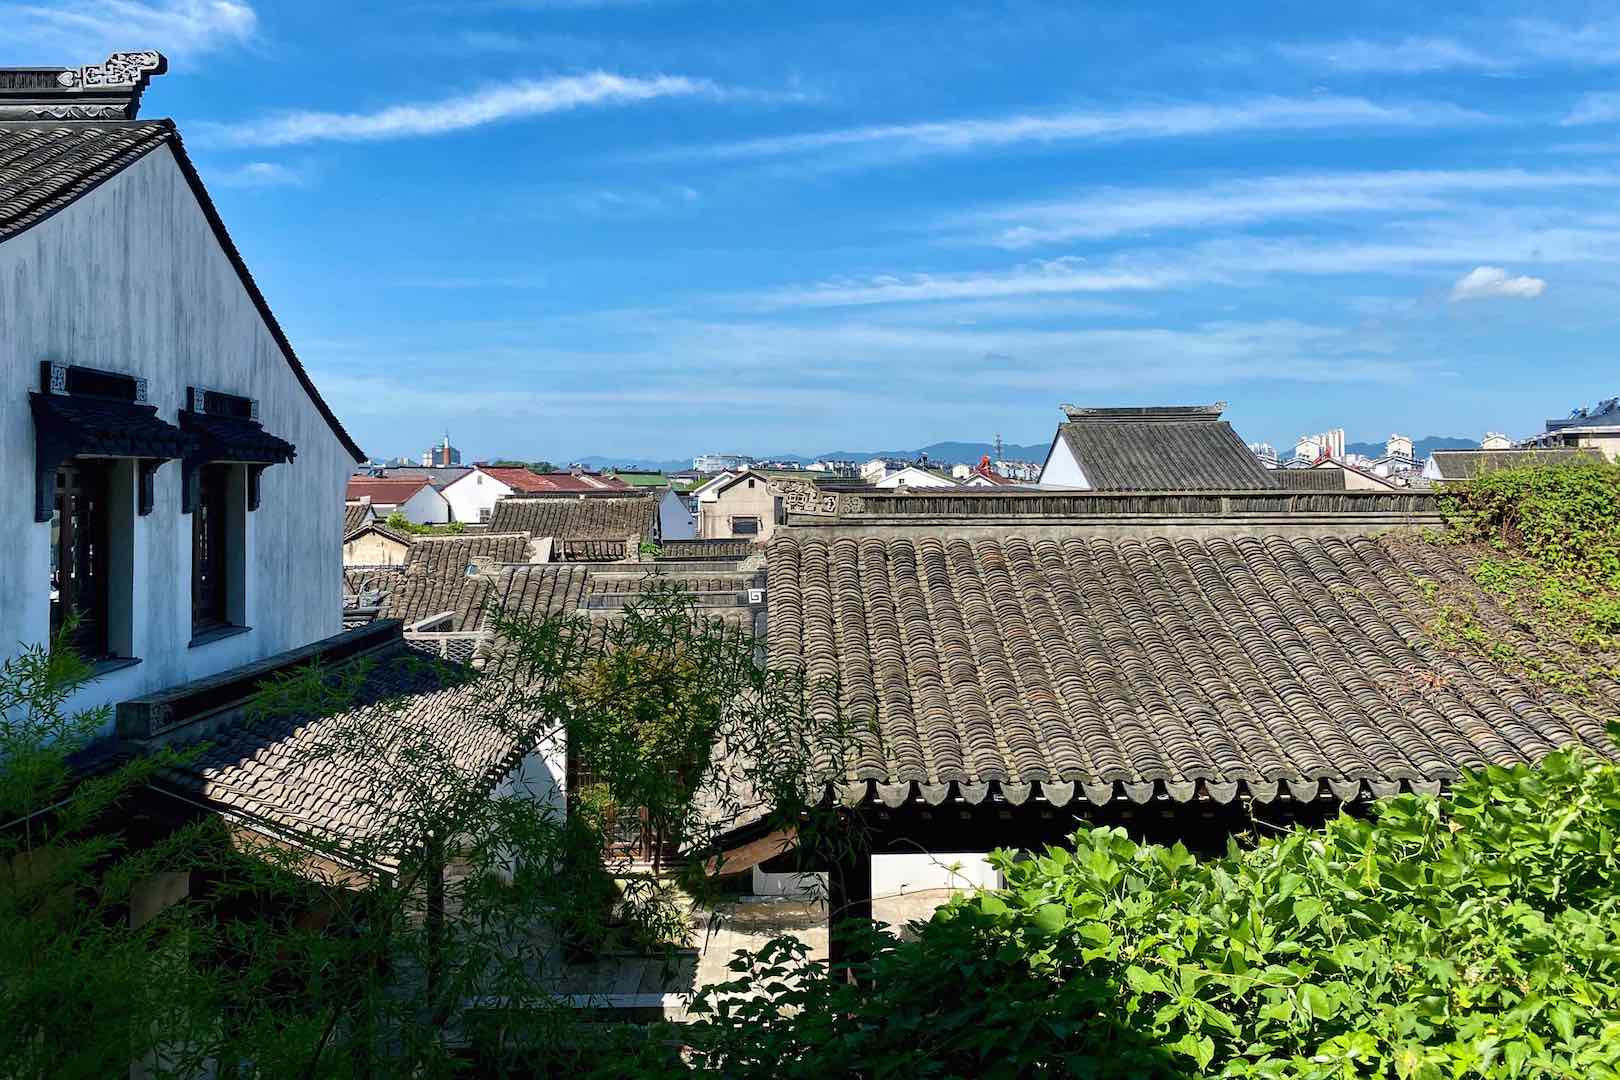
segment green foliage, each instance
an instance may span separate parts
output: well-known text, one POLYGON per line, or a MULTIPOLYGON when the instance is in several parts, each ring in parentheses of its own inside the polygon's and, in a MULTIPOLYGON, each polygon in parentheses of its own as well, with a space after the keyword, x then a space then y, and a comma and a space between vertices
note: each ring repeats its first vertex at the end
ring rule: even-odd
POLYGON ((620 1053, 670 1069, 679 1062, 668 1039, 628 1038, 591 1022, 562 995, 580 987, 559 980, 566 963, 618 947, 672 949, 695 929, 676 882, 705 887, 713 836, 743 813, 799 821, 807 810, 800 784, 811 748, 826 749, 802 678, 761 672, 750 639, 699 617, 686 596, 656 589, 607 626, 582 619, 530 620, 494 615, 506 645, 476 679, 420 657, 305 667, 269 681, 247 712, 250 724, 329 719, 306 727, 302 749, 312 768, 364 766, 347 800, 368 831, 346 838, 286 834, 198 812, 194 824, 143 822, 154 798, 181 816, 199 808, 146 791, 143 814, 123 815, 123 804, 182 756, 158 752, 88 778, 68 760, 112 720, 106 708, 73 713, 69 703, 93 672, 64 646, 27 649, 0 667, 0 1023, 0 1078, 125 1075, 137 1063, 151 1076, 321 1077, 442 1076, 465 1072, 615 1075, 620 1053), (540 767, 495 793, 482 766, 445 745, 441 717, 412 697, 374 699, 367 670, 378 661, 459 691, 466 722, 560 764, 563 733, 587 767, 606 770, 599 797, 565 815, 540 767), (677 862, 663 874, 616 865, 606 857, 607 810, 646 807, 677 862), (190 883, 190 896, 166 906, 147 902, 167 883, 190 883))
POLYGON ((180 763, 179 755, 162 753, 102 771, 88 780, 77 778, 69 762, 111 719, 109 708, 74 710, 70 700, 91 676, 91 668, 68 647, 72 627, 66 627, 51 648, 30 646, 0 664, 0 1018, 0 1076, 100 1077, 128 1071, 130 1063, 167 1046, 180 1058, 189 1039, 209 1024, 215 1000, 210 980, 185 964, 184 940, 175 920, 158 918, 131 926, 131 897, 195 846, 197 833, 186 829, 132 854, 120 835, 96 828, 157 771, 180 763))
POLYGON ((466 524, 458 521, 441 524, 421 524, 412 522, 398 509, 388 515, 384 522, 390 529, 412 535, 460 535, 467 532, 466 524))
POLYGON ((1620 465, 1592 461, 1578 464, 1539 466, 1486 472, 1467 484, 1448 489, 1441 500, 1452 540, 1483 544, 1489 552, 1474 565, 1473 576, 1480 586, 1507 599, 1518 613, 1533 615, 1588 648, 1613 649, 1620 634, 1620 465))
POLYGON ((492 467, 525 468, 537 474, 543 474, 554 473, 559 471, 556 465, 550 461, 544 460, 529 462, 501 459, 490 463, 492 467))
POLYGON ((1559 752, 1538 768, 1493 769, 1460 780, 1450 801, 1408 795, 1378 804, 1372 821, 1343 815, 1322 831, 1302 829, 1203 861, 1181 848, 1133 843, 1120 829, 1081 830, 1071 844, 1028 857, 996 853, 1007 888, 958 900, 915 928, 915 941, 879 934, 854 983, 805 958, 805 946, 788 938, 732 963, 738 978, 701 999, 708 1018, 688 1033, 701 1063, 726 1076, 786 1078, 855 1074, 877 1077, 1070 1075, 1100 1077, 1423 1078, 1620 1077, 1620 768, 1578 752, 1559 752))

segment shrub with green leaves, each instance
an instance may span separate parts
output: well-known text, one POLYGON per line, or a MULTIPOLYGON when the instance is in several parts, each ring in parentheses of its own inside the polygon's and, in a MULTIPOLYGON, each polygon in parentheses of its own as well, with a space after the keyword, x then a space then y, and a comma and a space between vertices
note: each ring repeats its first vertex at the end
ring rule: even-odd
POLYGON ((702 1063, 731 1076, 1011 1076, 1353 1078, 1620 1077, 1620 766, 1578 751, 1553 754, 1538 768, 1493 769, 1459 780, 1449 800, 1409 795, 1378 803, 1371 819, 1343 815, 1323 830, 1300 829, 1203 861, 1181 848, 1134 843, 1119 829, 1082 830, 1064 847, 1025 857, 996 853, 1007 888, 957 900, 918 927, 915 941, 877 933, 871 958, 853 967, 854 983, 806 958, 806 947, 787 938, 735 961, 736 980, 703 996, 706 1017, 690 1034, 702 1063))
POLYGON ((1484 545, 1487 551, 1472 569, 1476 582, 1555 629, 1566 631, 1582 646, 1613 649, 1620 630, 1620 465, 1596 461, 1491 471, 1447 490, 1442 499, 1450 540, 1484 545))

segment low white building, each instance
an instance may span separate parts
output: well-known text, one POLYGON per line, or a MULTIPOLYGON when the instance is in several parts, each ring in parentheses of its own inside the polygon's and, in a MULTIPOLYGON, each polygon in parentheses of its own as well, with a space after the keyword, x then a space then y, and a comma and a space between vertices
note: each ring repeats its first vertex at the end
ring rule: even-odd
POLYGON ((901 468, 890 471, 874 483, 875 487, 889 489, 902 487, 913 488, 959 487, 957 482, 949 476, 917 465, 907 465, 901 468))
POLYGON ((81 617, 73 643, 99 670, 72 706, 111 703, 207 676, 340 632, 342 518, 335 511, 352 468, 365 457, 322 399, 246 268, 170 120, 136 120, 141 90, 167 63, 157 53, 120 53, 92 67, 12 69, 0 76, 0 263, 0 457, 9 473, 0 487, 0 519, 9 525, 10 554, 0 562, 0 640, 7 656, 23 645, 46 643, 73 611, 81 617))
POLYGON ((368 501, 378 517, 385 519, 397 511, 413 524, 442 524, 454 520, 448 500, 427 478, 419 476, 391 477, 351 476, 347 483, 346 502, 368 501))

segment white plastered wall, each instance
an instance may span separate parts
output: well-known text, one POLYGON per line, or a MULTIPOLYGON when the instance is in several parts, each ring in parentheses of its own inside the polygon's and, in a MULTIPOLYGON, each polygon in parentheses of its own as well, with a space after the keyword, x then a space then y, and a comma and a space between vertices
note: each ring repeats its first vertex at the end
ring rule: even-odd
MULTIPOLYGON (((296 445, 296 460, 263 472, 261 508, 247 515, 238 605, 252 631, 191 647, 191 516, 180 513, 180 465, 169 461, 155 475, 155 510, 131 520, 122 593, 111 605, 127 609, 129 642, 140 663, 106 674, 85 688, 72 703, 79 707, 116 702, 207 675, 337 633, 341 628, 341 516, 334 512, 355 463, 299 382, 208 223, 171 151, 163 146, 53 216, 0 244, 0 461, 6 462, 0 509, 11 547, 0 567, 0 656, 48 639, 50 524, 34 522, 34 428, 28 394, 39 387, 39 363, 48 360, 143 375, 160 418, 175 424, 187 384, 258 398, 264 428, 296 445)), ((134 469, 120 469, 114 482, 133 485, 134 469)))

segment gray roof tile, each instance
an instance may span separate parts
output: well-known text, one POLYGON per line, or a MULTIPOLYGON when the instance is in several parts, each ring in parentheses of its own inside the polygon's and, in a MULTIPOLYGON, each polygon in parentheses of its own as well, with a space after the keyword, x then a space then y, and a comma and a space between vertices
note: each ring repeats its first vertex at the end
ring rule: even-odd
MULTIPOLYGON (((1455 777, 1461 767, 1531 760, 1572 741, 1610 752, 1602 720, 1590 707, 1476 658, 1454 656, 1427 638, 1425 602, 1413 576, 1472 587, 1455 554, 1428 546, 1368 539, 1027 539, 1014 535, 979 540, 945 533, 898 537, 783 534, 769 545, 769 655, 774 666, 802 666, 811 678, 835 678, 855 739, 846 774, 834 782, 856 794, 866 783, 948 786, 982 798, 987 785, 1077 785, 1097 799, 1145 784, 1184 800, 1201 788, 1224 802, 1242 787, 1263 798, 1277 782, 1305 789, 1429 785, 1455 777)), ((1620 708, 1620 685, 1604 683, 1598 712, 1620 708)), ((1532 656, 1552 648, 1520 634, 1514 645, 1532 656)))
POLYGON ((1221 406, 1200 406, 1130 409, 1087 409, 1065 406, 1069 421, 1059 426, 1058 436, 1070 449, 1093 490, 1110 491, 1244 490, 1276 488, 1277 482, 1226 421, 1219 420, 1221 406))
POLYGON ((513 496, 496 501, 489 524, 490 532, 525 532, 535 537, 555 537, 568 540, 602 539, 623 541, 632 534, 651 541, 658 537, 658 499, 646 496, 513 496))

